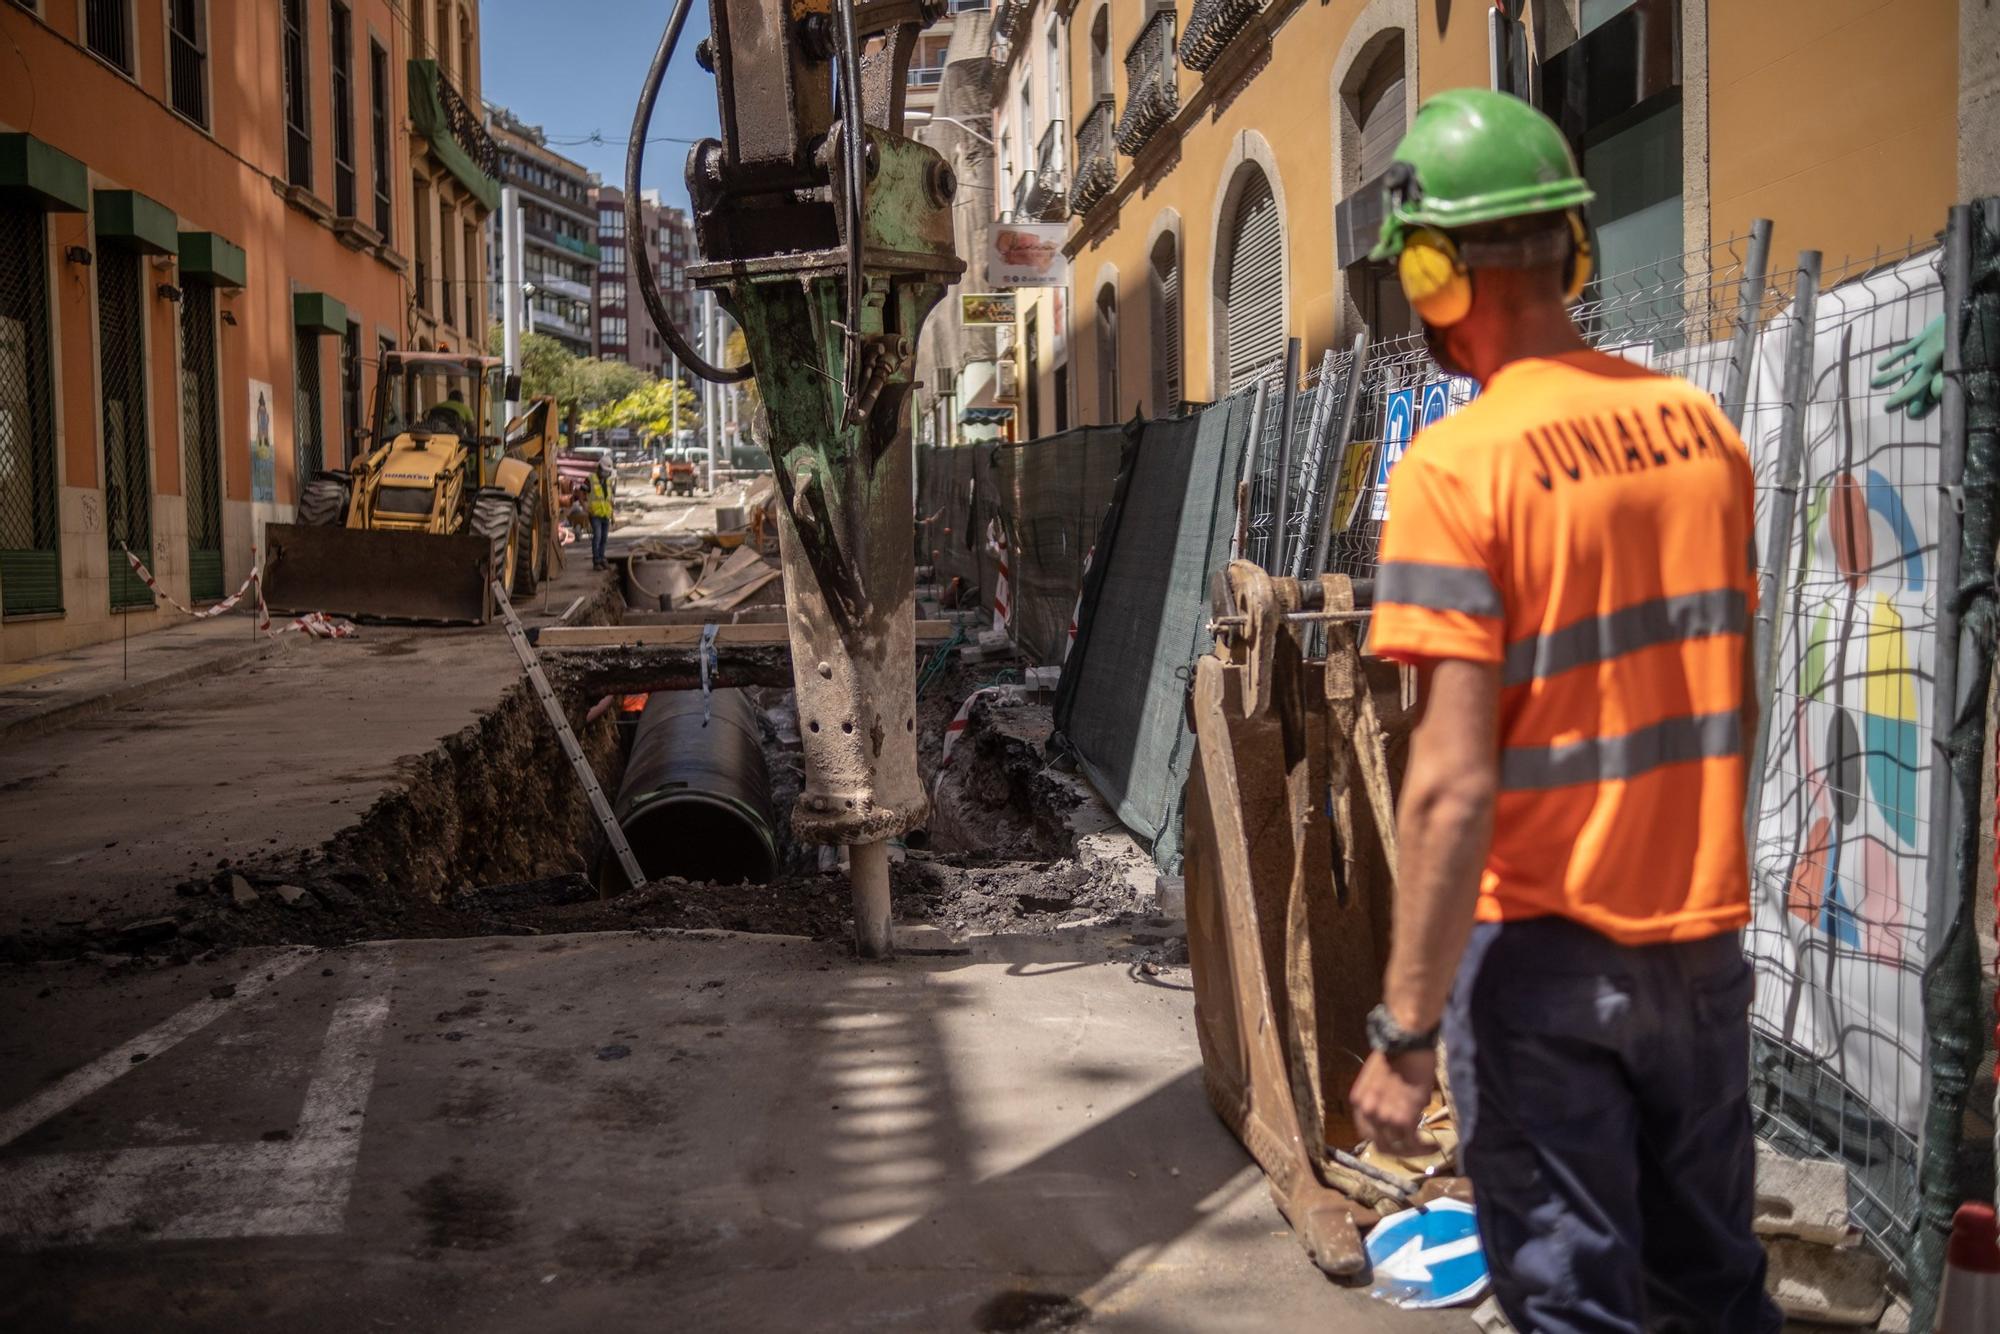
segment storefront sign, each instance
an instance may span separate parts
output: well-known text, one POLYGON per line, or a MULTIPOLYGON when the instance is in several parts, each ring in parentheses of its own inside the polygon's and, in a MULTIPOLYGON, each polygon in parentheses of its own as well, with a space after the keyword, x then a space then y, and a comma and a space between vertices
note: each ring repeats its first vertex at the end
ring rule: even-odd
POLYGON ((999 288, 1066 286, 1068 279, 1068 265, 1061 248, 1068 232, 1065 223, 1006 223, 996 224, 990 241, 987 268, 989 285, 999 288))

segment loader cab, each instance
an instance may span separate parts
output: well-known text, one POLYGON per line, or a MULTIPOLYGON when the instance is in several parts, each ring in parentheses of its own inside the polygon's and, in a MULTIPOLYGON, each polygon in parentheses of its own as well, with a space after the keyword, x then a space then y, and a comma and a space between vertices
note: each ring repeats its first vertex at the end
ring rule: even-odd
POLYGON ((385 354, 378 380, 373 449, 390 450, 402 439, 408 447, 428 452, 442 449, 448 456, 463 447, 471 487, 492 485, 504 452, 504 395, 511 379, 499 358, 432 352, 393 352, 385 354))

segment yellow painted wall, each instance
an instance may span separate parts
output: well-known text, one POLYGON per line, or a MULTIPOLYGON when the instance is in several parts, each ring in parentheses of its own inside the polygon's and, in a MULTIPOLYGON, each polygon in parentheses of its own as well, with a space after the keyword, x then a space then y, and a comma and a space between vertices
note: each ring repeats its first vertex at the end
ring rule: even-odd
POLYGON ((1822 250, 1830 262, 1928 238, 1942 228, 1955 191, 1957 128, 1957 0, 1780 0, 1751 4, 1709 0, 1708 33, 1711 217, 1716 236, 1744 232, 1754 217, 1773 218, 1775 252, 1782 257, 1804 247, 1822 250))

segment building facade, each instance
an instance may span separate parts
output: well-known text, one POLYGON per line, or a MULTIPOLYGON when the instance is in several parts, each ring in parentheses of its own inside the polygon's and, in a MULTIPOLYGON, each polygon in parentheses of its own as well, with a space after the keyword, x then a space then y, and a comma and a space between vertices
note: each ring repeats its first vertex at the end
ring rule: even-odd
MULTIPOLYGON (((586 168, 549 148, 540 127, 523 124, 505 108, 486 105, 486 124, 497 146, 501 183, 514 187, 522 245, 524 317, 528 330, 552 336, 577 356, 594 356, 599 252, 596 215, 590 199, 596 179, 586 168)), ((486 315, 497 324, 504 313, 502 224, 497 217, 489 224, 488 244, 493 258, 488 274, 486 315)))
POLYGON ((1658 0, 1513 0, 1496 27, 1484 6, 1425 0, 1279 0, 1262 7, 1239 0, 1005 0, 993 23, 1008 36, 995 82, 996 214, 1045 217, 1060 205, 1070 213, 1067 337, 1051 338, 1047 298, 1020 299, 1019 382, 1041 400, 1031 433, 1052 429, 1059 371, 1077 421, 1107 423, 1219 397, 1280 365, 1288 337, 1302 338, 1309 361, 1364 326, 1383 338, 1415 327, 1391 270, 1365 258, 1380 219, 1380 176, 1422 97, 1455 86, 1500 84, 1535 101, 1563 125, 1600 197, 1592 212, 1603 273, 1672 268, 1771 217, 1779 258, 1809 246, 1837 258, 1903 245, 1936 232, 1951 201, 1992 187, 1995 129, 1979 129, 1979 107, 1992 108, 1995 78, 1962 59, 1962 34, 1995 27, 1976 0, 1910 0, 1909 4, 1658 0))
MULTIPOLYGON (((651 375, 672 375, 674 358, 648 314, 640 295, 637 275, 627 264, 627 236, 624 192, 614 187, 600 186, 591 191, 601 257, 598 279, 597 356, 626 363, 651 375)), ((667 310, 677 327, 692 339, 695 327, 694 292, 686 273, 696 254, 693 226, 685 210, 662 204, 657 191, 642 191, 639 213, 646 253, 667 310)))
POLYGON ((264 522, 289 519, 303 479, 349 458, 382 347, 460 346, 478 305, 449 281, 485 271, 480 228, 496 186, 483 167, 492 149, 465 107, 478 105, 477 4, 393 4, 386 0, 171 0, 163 5, 127 0, 15 0, 0 9, 14 71, 0 81, 0 660, 14 661, 179 620, 167 603, 212 603, 243 583, 264 522), (157 575, 158 595, 128 565, 128 549, 157 575))

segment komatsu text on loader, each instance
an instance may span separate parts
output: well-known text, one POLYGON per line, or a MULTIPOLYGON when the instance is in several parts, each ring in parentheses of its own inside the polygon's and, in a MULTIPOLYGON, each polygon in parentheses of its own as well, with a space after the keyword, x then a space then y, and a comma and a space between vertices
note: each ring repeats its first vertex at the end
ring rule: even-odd
POLYGON ((553 399, 537 398, 503 428, 499 416, 513 382, 498 358, 435 352, 385 351, 379 369, 372 424, 347 469, 316 472, 301 492, 296 523, 267 526, 266 597, 274 609, 291 612, 320 611, 365 619, 482 624, 492 612, 491 580, 518 596, 556 572, 560 558, 555 538, 554 465, 557 416, 553 399))

